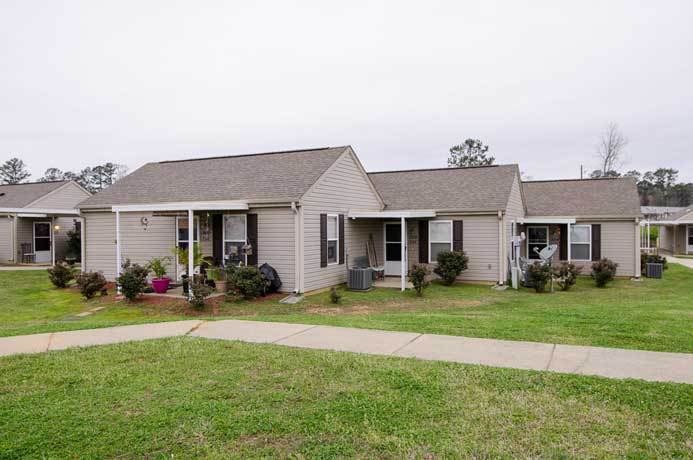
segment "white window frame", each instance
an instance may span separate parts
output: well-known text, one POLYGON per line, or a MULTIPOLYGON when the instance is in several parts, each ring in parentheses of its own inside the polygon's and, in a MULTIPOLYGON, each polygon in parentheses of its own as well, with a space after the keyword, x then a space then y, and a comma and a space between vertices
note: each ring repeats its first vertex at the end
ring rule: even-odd
POLYGON ((326 250, 329 255, 329 245, 330 241, 336 241, 336 255, 335 262, 329 262, 329 257, 326 259, 328 260, 327 265, 338 265, 340 262, 340 256, 339 252, 340 244, 339 218, 339 214, 332 214, 328 213, 327 216, 326 227, 327 239, 327 245, 326 250), (327 228, 329 227, 329 218, 335 218, 335 225, 337 236, 337 238, 329 238, 329 232, 327 232, 327 228))
POLYGON ((197 239, 195 239, 195 233, 193 229, 192 235, 189 228, 189 233, 188 240, 179 240, 179 221, 184 220, 187 224, 188 220, 188 216, 176 216, 176 247, 178 248, 180 242, 187 242, 190 249, 190 241, 191 235, 193 239, 193 248, 195 243, 200 244, 200 227, 199 216, 194 216, 194 224, 197 229, 197 239))
MULTIPOLYGON (((528 225, 526 229, 527 230, 526 247, 526 255, 528 259, 535 260, 541 260, 537 253, 536 259, 531 256, 536 254, 530 251, 530 241, 529 236, 531 228, 542 228, 546 230, 546 246, 550 245, 550 230, 548 225, 528 225)), ((534 244, 539 244, 535 242, 534 244)))
POLYGON ((590 261, 592 253, 592 226, 589 224, 571 224, 569 230, 571 233, 570 243, 571 247, 570 251, 571 255, 571 260, 578 261, 590 261), (576 242, 572 237, 572 229, 576 227, 587 227, 589 231, 589 235, 588 242, 576 242), (575 252, 572 249, 572 245, 577 245, 575 244, 582 245, 588 245, 589 249, 588 254, 589 254, 588 259, 579 259, 574 257, 575 252))
POLYGON ((37 238, 42 239, 48 239, 49 243, 49 249, 40 251, 41 252, 52 252, 53 226, 50 221, 34 221, 32 227, 32 251, 35 255, 37 251, 36 246, 36 242, 37 238), (44 224, 48 225, 49 229, 49 235, 46 237, 40 236, 36 236, 36 224, 44 224))
POLYGON ((429 236, 428 249, 428 254, 429 264, 437 264, 437 260, 432 260, 432 252, 431 248, 433 243, 438 244, 445 244, 449 243, 449 252, 453 250, 453 220, 434 220, 428 220, 428 232, 429 236), (448 223, 450 227, 450 237, 449 241, 434 241, 431 236, 432 235, 431 228, 431 224, 435 222, 436 224, 441 223, 448 223))
MULTIPOLYGON (((248 229, 247 214, 223 214, 222 221, 222 247, 223 257, 222 264, 226 264, 226 262, 228 255, 226 252, 226 242, 243 243, 245 246, 247 243, 247 231, 248 229), (244 229, 244 240, 234 240, 226 238, 226 226, 225 222, 227 216, 242 216, 244 219, 245 228, 244 229)), ((242 261, 244 265, 247 265, 247 254, 243 254, 242 261)))

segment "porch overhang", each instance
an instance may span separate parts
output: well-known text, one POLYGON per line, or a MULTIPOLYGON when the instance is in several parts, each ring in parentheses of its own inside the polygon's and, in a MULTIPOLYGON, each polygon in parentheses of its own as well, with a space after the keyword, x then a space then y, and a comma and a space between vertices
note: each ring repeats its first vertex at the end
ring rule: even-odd
POLYGON ((432 210, 393 210, 391 211, 349 211, 348 216, 351 219, 369 218, 380 219, 424 218, 429 218, 436 217, 436 212, 432 210))
POLYGON ((651 226, 652 225, 691 225, 693 224, 693 220, 687 220, 665 221, 650 221, 651 226))
POLYGON ((71 216, 78 217, 80 214, 78 209, 68 209, 46 208, 0 208, 0 214, 15 214, 19 217, 33 217, 44 218, 50 216, 71 216))
POLYGON ((571 217, 559 217, 545 216, 547 217, 537 216, 539 217, 523 218, 519 218, 518 221, 519 224, 563 224, 568 225, 576 223, 576 219, 571 217))
POLYGON ((177 202, 143 204, 123 205, 115 205, 111 207, 112 212, 142 212, 165 211, 209 211, 232 210, 249 210, 248 202, 242 201, 235 201, 224 200, 222 201, 177 202))

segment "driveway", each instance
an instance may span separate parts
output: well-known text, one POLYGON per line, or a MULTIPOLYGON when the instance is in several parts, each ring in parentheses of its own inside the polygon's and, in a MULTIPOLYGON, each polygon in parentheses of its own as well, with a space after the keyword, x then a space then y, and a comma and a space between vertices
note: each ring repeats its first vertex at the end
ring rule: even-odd
POLYGON ((669 256, 667 255, 666 257, 667 261, 671 263, 675 263, 683 265, 689 268, 693 269, 693 259, 682 258, 678 258, 673 256, 669 256))

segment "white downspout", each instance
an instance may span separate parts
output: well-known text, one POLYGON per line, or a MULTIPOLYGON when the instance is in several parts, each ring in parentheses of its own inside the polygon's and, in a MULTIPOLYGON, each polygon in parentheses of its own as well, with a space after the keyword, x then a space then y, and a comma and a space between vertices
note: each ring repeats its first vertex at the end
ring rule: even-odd
MULTIPOLYGON (((568 263, 571 263, 572 258, 571 243, 571 225, 569 222, 567 225, 567 253, 568 263)), ((591 240, 591 236, 590 234, 590 238, 591 240)))
POLYGON ((8 215, 8 219, 12 218, 11 219, 11 258, 10 260, 15 263, 18 263, 17 258, 18 249, 17 248, 17 237, 16 239, 17 231, 17 217, 15 213, 13 216, 8 215))
POLYGON ((401 291, 406 291, 407 275, 407 264, 406 255, 407 251, 406 238, 407 234, 406 229, 406 220, 403 216, 401 219, 401 291))
POLYGON ((505 259, 504 254, 505 249, 504 240, 505 233, 504 228, 504 223, 503 212, 499 210, 498 213, 498 224, 499 234, 498 238, 499 248, 499 269, 498 284, 502 286, 505 282, 504 259, 505 259))
MULTIPOLYGON (((121 265, 120 261, 121 259, 121 249, 120 226, 120 211, 117 210, 115 211, 116 215, 116 269, 115 274, 117 279, 120 275, 121 265)), ((121 287, 117 284, 117 293, 121 295, 121 287)))
POLYGON ((194 278, 194 246, 195 242, 194 237, 194 232, 195 228, 194 223, 194 214, 192 209, 188 209, 188 298, 191 299, 192 297, 192 289, 194 278))
POLYGON ((80 253, 81 265, 80 263, 82 273, 86 272, 86 239, 85 241, 86 228, 85 230, 86 223, 85 219, 82 215, 80 218, 80 233, 81 249, 80 247, 81 255, 80 253))
POLYGON ((51 238, 51 265, 54 266, 56 261, 55 246, 55 216, 51 216, 51 228, 50 232, 51 238))
POLYGON ((291 202, 291 208, 294 215, 294 240, 295 276, 293 293, 297 293, 301 292, 301 280, 303 276, 301 268, 301 261, 302 257, 301 252, 302 241, 301 232, 301 225, 300 212, 295 202, 291 202))

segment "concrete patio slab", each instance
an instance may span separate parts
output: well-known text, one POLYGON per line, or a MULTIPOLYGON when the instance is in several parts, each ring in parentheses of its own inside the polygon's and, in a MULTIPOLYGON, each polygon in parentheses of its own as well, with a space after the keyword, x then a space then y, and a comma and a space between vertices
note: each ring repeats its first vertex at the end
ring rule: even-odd
POLYGON ((48 347, 52 333, 45 333, 43 334, 39 334, 19 336, 5 337, 0 338, 0 356, 7 356, 15 354, 34 353, 44 352, 48 350, 48 347))
POLYGON ((429 360, 437 360, 473 364, 480 364, 492 366, 534 370, 545 370, 549 363, 554 345, 550 344, 512 341, 425 334, 396 352, 395 356, 412 357, 429 360))
POLYGON ((272 343, 315 327, 310 325, 283 323, 274 323, 250 321, 232 320, 206 322, 189 334, 191 336, 215 339, 236 340, 257 343, 272 343))
POLYGON ((687 383, 693 383, 693 354, 658 352, 582 346, 556 345, 553 358, 548 370, 559 372, 587 375, 595 375, 613 378, 632 378, 653 381, 687 383))
POLYGON ((164 338, 184 335, 202 323, 202 321, 193 320, 158 323, 154 323, 106 328, 60 332, 54 333, 48 350, 60 350, 72 347, 77 347, 110 344, 122 342, 164 338))
POLYGON ((385 331, 325 326, 317 326, 282 340, 275 342, 277 344, 305 348, 323 349, 371 354, 388 355, 409 343, 420 335, 415 333, 385 331))

